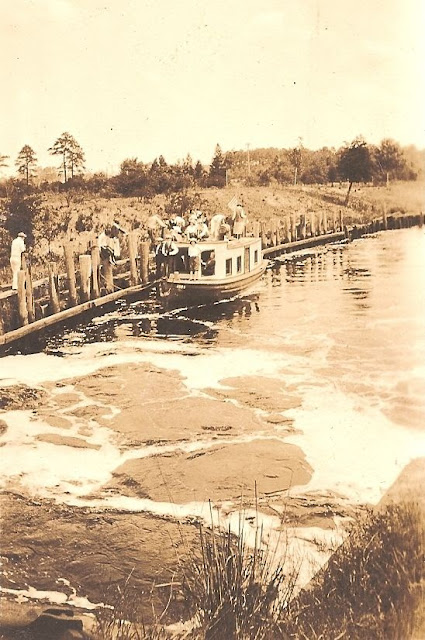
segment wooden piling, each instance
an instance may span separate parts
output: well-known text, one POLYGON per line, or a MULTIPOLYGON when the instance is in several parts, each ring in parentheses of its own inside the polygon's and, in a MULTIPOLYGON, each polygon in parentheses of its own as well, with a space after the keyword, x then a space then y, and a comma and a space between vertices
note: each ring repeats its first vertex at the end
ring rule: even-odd
POLYGON ((277 219, 276 236, 276 242, 278 247, 281 244, 282 240, 282 229, 281 220, 279 219, 277 219))
POLYGON ((305 239, 306 237, 306 218, 305 214, 301 214, 300 217, 300 239, 305 239))
POLYGON ((128 235, 128 242, 129 264, 130 273, 129 282, 130 286, 138 285, 139 279, 137 269, 136 259, 137 255, 137 251, 138 231, 131 231, 128 235))
POLYGON ((340 231, 344 231, 344 220, 343 211, 341 208, 339 211, 339 229, 340 231))
POLYGON ((50 262, 49 265, 48 281, 50 304, 50 309, 52 314, 60 312, 60 307, 58 289, 58 283, 57 266, 55 262, 50 262))
POLYGON ((25 273, 26 287, 25 286, 26 293, 26 300, 28 316, 29 323, 34 322, 36 317, 35 312, 35 307, 32 277, 30 268, 25 269, 25 273))
POLYGON ((334 209, 332 212, 332 231, 334 234, 337 230, 337 226, 336 213, 334 209))
POLYGON ((91 267, 91 255, 84 254, 79 256, 80 282, 80 302, 82 303, 86 302, 90 299, 90 295, 91 267))
POLYGON ((383 206, 382 218, 382 222, 383 230, 387 230, 388 229, 387 214, 387 207, 385 202, 383 206))
POLYGON ((139 245, 140 267, 139 265, 140 271, 140 277, 142 284, 147 284, 149 281, 149 247, 150 243, 147 241, 142 241, 139 245))
POLYGON ((321 211, 318 212, 317 229, 317 235, 322 235, 323 231, 323 212, 321 211))
POLYGON ((262 220, 261 222, 261 239, 262 249, 265 249, 267 246, 267 237, 265 224, 262 220))
POLYGON ((323 213, 323 234, 325 234, 325 236, 328 232, 328 218, 327 213, 325 210, 323 213))
POLYGON ((64 251, 65 263, 67 283, 68 293, 68 300, 69 306, 74 306, 77 304, 77 300, 76 277, 75 272, 74 253, 73 246, 67 242, 63 247, 64 251))
POLYGON ((18 287, 17 291, 18 303, 18 314, 19 318, 20 326, 28 325, 29 322, 27 306, 26 289, 26 272, 21 269, 18 273, 18 287))
POLYGON ((297 240, 297 234, 296 219, 296 215, 294 214, 292 214, 291 219, 291 241, 293 242, 297 240))
POLYGON ((311 237, 315 237, 316 233, 316 225, 315 214, 312 210, 312 212, 310 212, 310 229, 311 237))
POLYGON ((277 244, 277 222, 276 218, 272 218, 271 223, 270 230, 271 228, 271 240, 272 246, 276 246, 277 244))
POLYGON ((91 248, 91 298, 94 299, 99 298, 100 294, 100 285, 99 280, 100 272, 100 251, 98 245, 92 245, 91 248))

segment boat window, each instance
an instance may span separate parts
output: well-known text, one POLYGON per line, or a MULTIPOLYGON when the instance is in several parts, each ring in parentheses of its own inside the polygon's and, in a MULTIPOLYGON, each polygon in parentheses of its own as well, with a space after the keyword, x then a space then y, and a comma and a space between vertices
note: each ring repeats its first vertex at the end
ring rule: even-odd
POLYGON ((226 275, 231 275, 232 273, 232 258, 230 258, 226 260, 226 275))
POLYGON ((238 256, 237 259, 237 264, 236 269, 237 267, 237 273, 241 272, 242 270, 242 256, 238 256))
POLYGON ((258 250, 255 250, 254 253, 254 263, 257 263, 258 261, 258 250))
POLYGON ((215 267, 216 263, 215 256, 215 250, 210 250, 208 251, 204 251, 201 253, 202 267, 202 274, 206 276, 210 276, 215 275, 215 267))

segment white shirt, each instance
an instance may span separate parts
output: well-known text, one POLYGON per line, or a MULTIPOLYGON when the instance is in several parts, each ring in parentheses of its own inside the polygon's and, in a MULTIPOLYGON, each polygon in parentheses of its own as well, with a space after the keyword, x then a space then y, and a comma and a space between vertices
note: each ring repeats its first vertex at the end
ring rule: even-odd
POLYGON ((26 248, 24 240, 22 237, 19 236, 13 240, 11 244, 11 253, 10 257, 13 258, 21 258, 21 254, 26 251, 26 248))

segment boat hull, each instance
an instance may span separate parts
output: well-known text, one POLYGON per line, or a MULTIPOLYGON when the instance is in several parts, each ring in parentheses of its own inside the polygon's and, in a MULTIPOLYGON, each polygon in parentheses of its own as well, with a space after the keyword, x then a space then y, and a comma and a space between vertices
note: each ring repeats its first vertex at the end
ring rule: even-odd
POLYGON ((158 289, 159 296, 164 305, 168 307, 185 306, 195 306, 212 303, 236 296, 240 294, 259 280, 266 270, 267 262, 263 261, 256 269, 244 274, 224 279, 211 279, 207 278, 191 280, 187 278, 182 278, 175 274, 160 283, 158 289))

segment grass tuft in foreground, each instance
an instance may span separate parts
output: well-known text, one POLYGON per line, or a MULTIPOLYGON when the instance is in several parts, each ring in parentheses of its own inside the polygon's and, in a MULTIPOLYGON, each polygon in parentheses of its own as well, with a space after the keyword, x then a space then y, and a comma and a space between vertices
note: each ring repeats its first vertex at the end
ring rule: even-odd
POLYGON ((354 524, 346 540, 305 590, 294 597, 297 570, 284 574, 285 558, 278 558, 275 550, 262 542, 262 527, 256 526, 254 544, 246 544, 246 524, 240 519, 238 537, 229 531, 200 527, 199 549, 193 552, 192 561, 181 568, 183 575, 181 593, 190 622, 182 624, 178 633, 160 625, 162 617, 147 628, 135 616, 140 594, 119 590, 112 609, 104 609, 100 614, 96 638, 104 640, 161 640, 169 637, 190 640, 404 640, 425 638, 425 615, 422 607, 425 593, 424 552, 425 545, 423 513, 415 502, 387 506, 384 510, 367 512, 360 521, 354 524))
POLYGON ((385 510, 367 513, 362 520, 354 525, 347 540, 336 552, 325 567, 291 605, 285 627, 286 637, 311 640, 344 638, 352 640, 405 640, 412 637, 414 630, 421 622, 418 618, 421 600, 423 602, 425 581, 424 566, 424 524, 421 512, 416 503, 387 506, 385 510))
POLYGON ((195 630, 190 638, 218 639, 247 638, 258 640, 275 637, 279 630, 279 625, 288 602, 292 595, 297 576, 296 568, 288 576, 284 573, 282 564, 276 562, 276 549, 272 549, 268 543, 264 545, 262 541, 262 527, 256 526, 254 545, 247 546, 243 521, 239 521, 239 534, 236 538, 230 530, 222 531, 200 527, 200 553, 194 556, 192 566, 185 568, 183 584, 185 599, 189 606, 189 611, 195 623, 195 630))

